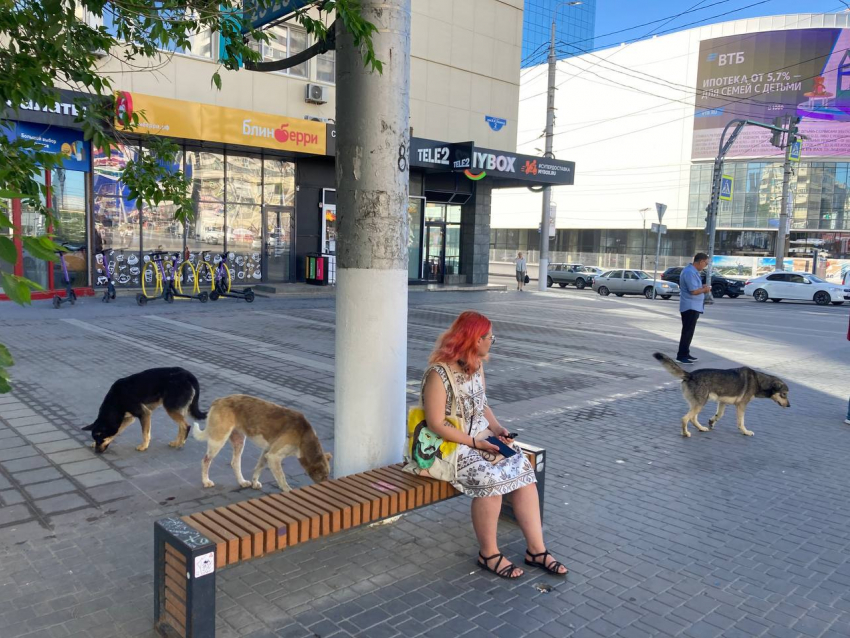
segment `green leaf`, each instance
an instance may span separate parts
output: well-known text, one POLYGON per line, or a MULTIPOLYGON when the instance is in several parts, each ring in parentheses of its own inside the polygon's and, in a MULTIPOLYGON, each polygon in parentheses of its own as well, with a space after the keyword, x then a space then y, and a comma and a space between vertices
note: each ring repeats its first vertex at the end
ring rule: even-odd
POLYGON ((4 236, 0 236, 0 260, 6 261, 7 263, 14 264, 17 260, 17 249, 13 241, 8 237, 4 236))
POLYGON ((221 74, 217 72, 213 74, 212 78, 212 82, 218 90, 221 90, 222 86, 222 80, 220 75, 221 74))
POLYGON ((9 297, 9 299, 20 305, 27 305, 31 303, 30 288, 24 283, 19 281, 20 278, 5 273, 1 273, 0 276, 4 293, 9 297))
POLYGON ((0 343, 0 366, 4 367, 8 367, 13 365, 13 359, 10 352, 7 347, 0 343))
POLYGON ((0 198, 11 199, 23 199, 27 197, 27 195, 8 189, 0 189, 0 198))
POLYGON ((65 252, 65 249, 54 242, 47 236, 41 236, 37 237, 22 237, 23 247, 35 258, 53 262, 58 260, 57 251, 65 252))
POLYGON ((4 394, 7 393, 11 391, 11 386, 7 379, 0 378, 0 394, 4 394))
POLYGON ((0 213, 0 228, 13 228, 13 224, 10 218, 4 214, 0 213))

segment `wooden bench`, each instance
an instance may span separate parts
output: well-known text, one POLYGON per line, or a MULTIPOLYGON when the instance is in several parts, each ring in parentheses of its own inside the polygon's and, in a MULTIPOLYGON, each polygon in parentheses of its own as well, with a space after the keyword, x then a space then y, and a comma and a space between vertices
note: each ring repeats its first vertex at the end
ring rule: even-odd
MULTIPOLYGON (((155 556, 155 629, 160 636, 188 638, 213 638, 215 634, 215 572, 228 566, 352 528, 381 520, 457 496, 459 492, 448 483, 405 473, 398 464, 310 485, 287 492, 269 495, 181 517, 161 519, 154 526, 155 556)), ((545 450, 520 443, 535 472, 543 512, 545 450)), ((513 519, 509 500, 505 498, 502 515, 513 519)))

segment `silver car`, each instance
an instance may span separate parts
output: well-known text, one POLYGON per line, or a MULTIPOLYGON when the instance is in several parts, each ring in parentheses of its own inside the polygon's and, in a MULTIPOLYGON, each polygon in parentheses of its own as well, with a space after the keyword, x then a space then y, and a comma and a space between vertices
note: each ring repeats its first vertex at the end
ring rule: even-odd
POLYGON ((643 295, 650 300, 653 296, 652 292, 654 287, 657 295, 664 299, 669 299, 673 296, 681 294, 679 287, 676 283, 660 280, 655 280, 643 270, 618 270, 605 271, 601 276, 596 277, 593 282, 593 289, 603 296, 613 293, 619 297, 629 294, 636 294, 643 295))
POLYGON ((556 283, 563 288, 568 285, 575 285, 577 289, 583 289, 588 286, 592 285, 593 279, 602 273, 601 269, 580 264, 557 263, 549 264, 547 280, 547 286, 550 287, 556 283))

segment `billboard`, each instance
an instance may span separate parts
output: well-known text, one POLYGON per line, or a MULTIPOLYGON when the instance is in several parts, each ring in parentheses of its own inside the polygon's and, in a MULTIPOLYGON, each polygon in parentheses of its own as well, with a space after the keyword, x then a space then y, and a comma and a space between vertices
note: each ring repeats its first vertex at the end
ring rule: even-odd
MULTIPOLYGON (((717 154, 723 129, 732 119, 749 119, 771 124, 776 116, 801 116, 800 131, 809 138, 802 145, 803 157, 850 156, 850 29, 823 28, 774 31, 731 36, 701 41, 698 64, 692 154, 692 159, 713 159, 717 154)), ((784 152, 770 144, 771 131, 750 126, 744 128, 726 157, 781 157, 784 152)))

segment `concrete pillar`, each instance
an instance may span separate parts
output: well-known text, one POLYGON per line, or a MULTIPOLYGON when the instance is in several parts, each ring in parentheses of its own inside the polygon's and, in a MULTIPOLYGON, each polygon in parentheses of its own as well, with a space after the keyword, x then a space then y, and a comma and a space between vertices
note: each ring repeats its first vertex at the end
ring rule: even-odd
POLYGON ((461 228, 461 272, 465 274, 467 284, 484 284, 488 283, 489 267, 490 224, 491 200, 491 185, 485 180, 475 183, 475 195, 470 201, 462 207, 461 228))
POLYGON ((374 55, 383 63, 383 73, 373 72, 364 66, 361 52, 340 22, 337 27, 337 144, 336 167, 338 231, 337 258, 334 476, 338 477, 401 461, 405 439, 406 405, 408 252, 407 248, 409 172, 409 93, 411 0, 360 0, 363 17, 379 28, 373 36, 374 55))

